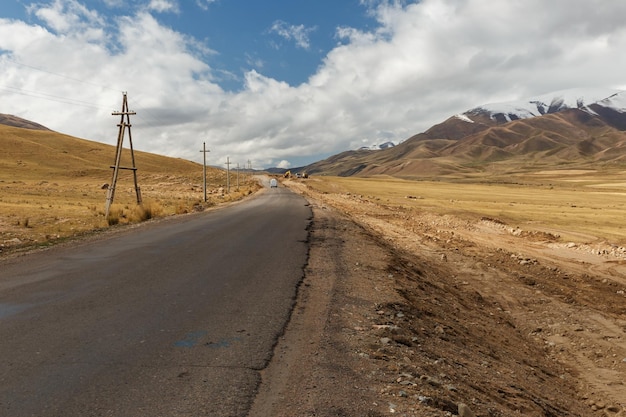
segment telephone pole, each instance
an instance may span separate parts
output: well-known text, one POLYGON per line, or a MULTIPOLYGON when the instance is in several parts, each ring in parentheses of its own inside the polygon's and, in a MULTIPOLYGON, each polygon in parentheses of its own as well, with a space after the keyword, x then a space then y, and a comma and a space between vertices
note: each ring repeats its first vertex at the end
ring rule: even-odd
POLYGON ((127 93, 123 92, 122 110, 118 112, 113 112, 112 115, 117 116, 121 116, 120 122, 118 125, 119 129, 117 141, 115 164, 111 166, 113 173, 112 180, 107 192, 105 207, 105 218, 108 219, 111 204, 113 203, 116 185, 120 169, 129 170, 133 171, 135 189, 136 193, 137 203, 140 206, 142 202, 140 189, 138 185, 134 154, 132 141, 130 115, 136 115, 135 111, 129 111, 127 97, 127 93), (128 128, 128 132, 130 148, 132 167, 121 167, 120 164, 123 147, 123 141, 126 128, 128 128))
POLYGON ((239 191, 239 163, 237 163, 237 191, 239 191))
POLYGON ((226 161, 227 169, 227 193, 230 193, 230 167, 231 163, 229 159, 229 157, 227 157, 227 163, 226 161))
POLYGON ((206 153, 211 151, 206 149, 206 144, 207 143, 203 142, 203 149, 199 151, 203 153, 203 186, 204 198, 204 202, 207 202, 207 191, 206 170, 206 153))

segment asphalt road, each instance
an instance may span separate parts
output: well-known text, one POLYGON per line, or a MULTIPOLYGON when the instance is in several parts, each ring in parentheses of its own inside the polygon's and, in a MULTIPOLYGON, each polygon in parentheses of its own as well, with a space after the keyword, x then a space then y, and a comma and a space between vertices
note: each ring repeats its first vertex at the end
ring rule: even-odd
POLYGON ((259 371, 267 365, 274 345, 288 319, 308 255, 308 227, 312 214, 305 200, 283 188, 272 188, 249 200, 227 208, 138 227, 132 231, 70 248, 57 248, 0 264, 0 416, 64 416, 246 416, 260 379, 259 371))

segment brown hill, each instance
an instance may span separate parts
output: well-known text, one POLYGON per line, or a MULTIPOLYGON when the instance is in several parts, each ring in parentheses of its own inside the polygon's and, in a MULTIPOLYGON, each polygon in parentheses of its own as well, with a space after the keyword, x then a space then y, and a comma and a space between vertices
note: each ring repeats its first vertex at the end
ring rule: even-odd
MULTIPOLYGON (((95 230, 114 225, 140 222, 148 219, 203 210, 211 206, 240 199, 259 188, 258 182, 250 176, 231 174, 231 185, 237 180, 238 187, 226 188, 226 171, 207 167, 207 193, 204 194, 202 165, 190 161, 143 152, 135 151, 139 193, 135 190, 132 172, 127 170, 121 171, 116 186, 115 198, 107 219, 105 215, 105 202, 108 195, 108 185, 112 179, 112 165, 115 158, 115 147, 46 130, 25 129, 0 124, 0 257, 13 252, 91 233, 95 230), (142 205, 137 204, 137 194, 140 194, 142 205)), ((125 148, 121 161, 122 166, 131 166, 130 151, 125 148)))
POLYGON ((0 124, 14 127, 18 127, 26 129, 41 130, 46 130, 48 131, 51 130, 44 126, 34 122, 27 120, 21 118, 16 116, 5 114, 0 114, 0 124))
MULTIPOLYGON (((51 179, 73 178, 77 176, 99 178, 106 182, 110 180, 111 170, 110 166, 115 160, 115 147, 113 146, 60 134, 47 129, 41 129, 14 127, 0 124, 0 158, 0 179, 4 180, 51 179)), ((203 168, 194 162, 139 151, 135 151, 136 166, 142 174, 186 175, 192 172, 201 172, 203 168)), ((122 157, 122 165, 130 166, 130 153, 126 148, 122 157)))
POLYGON ((491 172, 502 174, 555 167, 566 168, 598 168, 623 165, 626 161, 626 114, 599 106, 595 114, 579 109, 569 109, 532 118, 509 121, 494 119, 478 114, 472 115, 473 124, 456 115, 388 150, 347 152, 306 167, 308 173, 347 176, 356 175, 363 176, 388 175, 407 178, 428 178, 446 176, 452 177, 491 172))

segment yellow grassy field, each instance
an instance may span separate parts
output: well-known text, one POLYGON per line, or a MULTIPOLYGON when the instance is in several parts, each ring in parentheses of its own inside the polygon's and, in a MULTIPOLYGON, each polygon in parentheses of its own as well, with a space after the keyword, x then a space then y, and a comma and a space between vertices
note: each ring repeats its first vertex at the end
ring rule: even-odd
POLYGON ((408 207, 441 214, 450 214, 463 218, 473 219, 488 218, 510 226, 556 234, 569 241, 584 241, 591 235, 622 246, 626 241, 626 221, 623 213, 626 208, 626 172, 578 171, 540 172, 509 179, 506 184, 500 179, 496 182, 488 182, 486 178, 475 178, 471 180, 451 182, 435 181, 410 181, 391 178, 360 178, 316 177, 309 180, 309 186, 326 193, 349 193, 359 195, 385 205, 408 207))
MULTIPOLYGON (((115 157, 115 147, 47 131, 38 131, 0 126, 0 254, 19 248, 42 245, 109 227, 110 220, 105 219, 106 190, 102 186, 111 182, 112 171, 110 167, 115 157)), ((239 176, 239 188, 237 189, 237 172, 231 171, 231 193, 226 192, 226 171, 213 168, 207 168, 208 201, 204 202, 202 165, 185 160, 141 152, 135 152, 138 181, 143 202, 142 207, 137 205, 132 172, 124 169, 120 174, 111 213, 118 225, 142 221, 146 219, 190 212, 225 202, 236 200, 257 190, 259 186, 256 180, 242 172, 239 176)), ((122 158, 122 166, 130 166, 130 152, 126 149, 122 158)))
MULTIPOLYGON (((0 182, 0 249, 26 247, 35 244, 45 244, 97 230, 109 227, 109 222, 105 218, 105 207, 106 191, 101 189, 102 180, 88 179, 53 179, 36 182, 22 181, 0 182)), ((242 198, 258 189, 258 182, 247 175, 240 175, 240 186, 238 190, 233 184, 230 194, 225 192, 225 172, 221 178, 211 178, 208 187, 208 201, 204 202, 201 175, 193 177, 169 176, 163 179, 153 175, 143 177, 139 173, 139 182, 143 203, 141 207, 137 205, 132 179, 119 180, 111 215, 116 217, 115 223, 121 225, 139 222, 147 219, 204 210, 208 207, 242 198)), ((232 176, 231 183, 236 185, 236 175, 232 176)))

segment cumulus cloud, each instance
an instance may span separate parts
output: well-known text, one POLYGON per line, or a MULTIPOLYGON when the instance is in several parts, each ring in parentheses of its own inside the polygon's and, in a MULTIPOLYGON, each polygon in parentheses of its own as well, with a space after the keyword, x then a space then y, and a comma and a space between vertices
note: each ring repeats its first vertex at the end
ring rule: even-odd
POLYGON ((289 161, 283 160, 276 165, 276 167, 284 169, 287 169, 291 167, 291 163, 289 161))
POLYGON ((28 8, 29 12, 35 15, 40 19, 53 31, 59 34, 88 33, 93 33, 102 34, 101 30, 104 25, 104 20, 97 12, 90 10, 85 6, 76 0, 56 0, 48 5, 42 6, 31 4, 28 8))
MULTIPOLYGON (((211 65, 216 56, 209 45, 162 25, 152 13, 168 11, 176 2, 152 0, 153 10, 145 9, 109 21, 77 0, 56 0, 46 5, 31 6, 30 12, 40 20, 34 23, 0 18, 0 112, 24 117, 64 133, 113 144, 117 135, 116 119, 110 114, 121 106, 121 91, 128 91, 130 108, 138 112, 133 123, 133 142, 138 149, 200 161, 199 148, 206 142, 212 164, 223 165, 228 155, 233 163, 251 160, 254 168, 276 165, 295 166, 349 149, 391 140, 400 141, 456 114, 481 104, 517 99, 575 87, 604 87, 626 90, 623 74, 626 70, 626 26, 623 22, 626 3, 601 0, 527 0, 523 2, 494 2, 490 0, 425 0, 413 2, 363 0, 378 23, 369 30, 346 27, 337 28, 338 45, 326 55, 308 82, 295 86, 263 75, 261 62, 248 58, 250 67, 245 71, 240 92, 223 91, 216 81, 225 76, 211 65)), ((307 30, 277 21, 276 34, 310 48, 307 30)), ((207 7, 212 1, 197 1, 207 7)))

